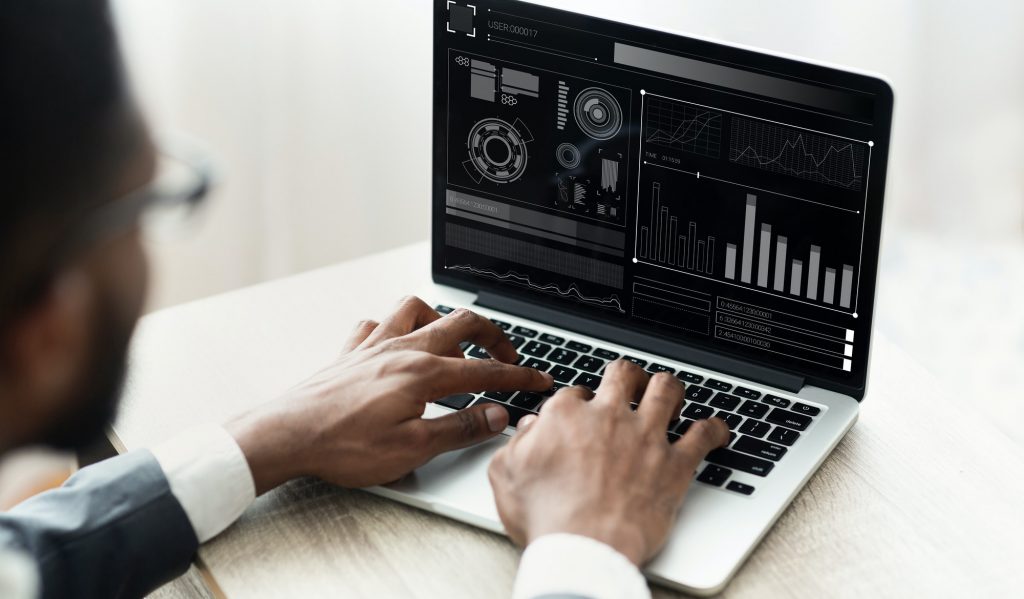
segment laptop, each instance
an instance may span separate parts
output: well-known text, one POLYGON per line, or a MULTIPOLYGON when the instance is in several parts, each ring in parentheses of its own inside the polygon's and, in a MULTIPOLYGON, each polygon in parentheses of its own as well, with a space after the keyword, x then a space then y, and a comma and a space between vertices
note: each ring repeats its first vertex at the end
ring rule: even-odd
MULTIPOLYGON (((697 419, 718 416, 729 424, 733 439, 702 462, 668 543, 644 571, 650 581, 698 595, 720 592, 775 521, 854 423, 865 395, 893 102, 890 85, 876 77, 751 49, 512 0, 435 0, 434 9, 432 287, 424 292, 443 314, 460 305, 478 311, 506 331, 525 364, 551 373, 558 385, 597 386, 608 361, 625 357, 652 372, 671 372, 686 384, 686 404, 666 435, 673 442, 697 419)), ((506 434, 476 447, 443 455, 401 481, 373 492, 493 531, 502 532, 486 473, 489 460, 523 416, 540 411, 549 394, 484 391, 445 398, 427 408, 432 417, 483 402, 501 403, 512 416, 506 434)), ((484 350, 469 346, 468 359, 489 359, 484 350)))

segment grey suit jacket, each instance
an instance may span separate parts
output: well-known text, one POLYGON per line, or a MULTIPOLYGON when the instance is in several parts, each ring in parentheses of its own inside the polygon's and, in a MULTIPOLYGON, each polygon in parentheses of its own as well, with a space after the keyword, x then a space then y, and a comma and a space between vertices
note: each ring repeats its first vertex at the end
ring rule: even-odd
POLYGON ((42 586, 42 596, 46 598, 140 598, 160 585, 185 572, 199 544, 191 524, 181 506, 172 493, 161 467, 150 452, 139 450, 104 461, 79 471, 62 487, 26 501, 0 517, 0 547, 25 551, 38 563, 42 586))

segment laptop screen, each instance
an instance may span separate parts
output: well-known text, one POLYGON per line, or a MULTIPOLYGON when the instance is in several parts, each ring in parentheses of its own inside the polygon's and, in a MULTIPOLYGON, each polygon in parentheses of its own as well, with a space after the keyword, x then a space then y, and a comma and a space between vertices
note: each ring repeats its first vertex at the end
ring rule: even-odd
POLYGON ((723 45, 516 1, 435 1, 434 276, 441 283, 511 295, 685 345, 695 346, 805 377, 808 381, 861 397, 866 373, 892 107, 891 89, 878 79, 723 45))

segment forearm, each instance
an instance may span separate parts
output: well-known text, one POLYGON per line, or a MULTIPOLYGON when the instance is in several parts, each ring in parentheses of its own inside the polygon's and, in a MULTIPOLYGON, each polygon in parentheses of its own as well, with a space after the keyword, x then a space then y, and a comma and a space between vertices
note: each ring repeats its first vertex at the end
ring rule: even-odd
POLYGON ((43 597, 139 597, 187 570, 199 541, 183 509, 172 493, 161 467, 150 452, 138 451, 111 459, 82 470, 59 489, 42 494, 21 504, 0 517, 0 545, 30 554, 38 568, 43 597))

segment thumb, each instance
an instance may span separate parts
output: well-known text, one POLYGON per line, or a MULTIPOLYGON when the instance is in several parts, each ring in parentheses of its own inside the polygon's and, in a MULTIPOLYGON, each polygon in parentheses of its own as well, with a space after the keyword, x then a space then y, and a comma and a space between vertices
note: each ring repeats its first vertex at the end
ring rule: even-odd
POLYGON ((427 431, 428 447, 434 455, 470 446, 488 439, 504 431, 509 421, 508 412, 498 404, 489 403, 482 405, 478 405, 435 419, 425 419, 420 422, 427 431))

